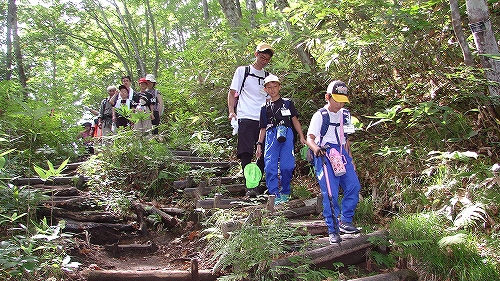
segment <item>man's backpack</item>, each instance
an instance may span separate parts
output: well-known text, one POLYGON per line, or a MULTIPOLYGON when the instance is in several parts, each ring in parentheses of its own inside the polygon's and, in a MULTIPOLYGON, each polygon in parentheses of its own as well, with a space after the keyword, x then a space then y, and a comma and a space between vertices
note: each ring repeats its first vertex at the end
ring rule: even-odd
MULTIPOLYGON (((320 130, 320 140, 319 144, 321 147, 323 139, 323 138, 326 134, 328 130, 330 125, 336 126, 340 126, 340 124, 338 123, 330 123, 330 119, 328 111, 324 108, 321 108, 317 111, 320 111, 322 118, 322 122, 320 130)), ((307 161, 313 165, 314 165, 314 153, 309 147, 306 155, 307 161)), ((348 111, 341 108, 342 112, 343 124, 346 124, 347 122, 346 118, 348 117, 348 111)))
POLYGON ((252 73, 250 73, 250 67, 248 64, 245 68, 244 77, 242 83, 238 92, 238 96, 236 97, 235 98, 234 109, 236 113, 236 111, 239 95, 243 94, 242 93, 242 90, 244 86, 246 80, 248 76, 251 76, 259 79, 260 80, 264 80, 269 74, 269 72, 265 71, 264 72, 264 77, 261 77, 252 73))

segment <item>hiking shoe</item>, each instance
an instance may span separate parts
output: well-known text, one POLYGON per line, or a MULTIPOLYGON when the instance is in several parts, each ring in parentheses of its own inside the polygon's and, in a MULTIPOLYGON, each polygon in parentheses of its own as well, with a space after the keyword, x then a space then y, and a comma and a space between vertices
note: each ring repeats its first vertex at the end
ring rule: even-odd
POLYGON ((339 222, 339 229, 341 233, 350 234, 355 234, 360 232, 360 230, 351 223, 343 222, 339 222))
POLYGON ((289 201, 290 197, 290 195, 288 194, 281 194, 281 195, 280 199, 281 203, 285 203, 289 201))
POLYGON ((330 244, 337 244, 341 242, 342 240, 339 234, 337 233, 330 233, 329 236, 329 240, 330 244))
POLYGON ((276 206, 282 203, 285 203, 282 201, 282 197, 275 197, 274 204, 274 206, 276 206))
POLYGON ((246 196, 250 198, 255 198, 257 197, 257 193, 255 189, 254 188, 250 189, 247 188, 246 191, 246 196))

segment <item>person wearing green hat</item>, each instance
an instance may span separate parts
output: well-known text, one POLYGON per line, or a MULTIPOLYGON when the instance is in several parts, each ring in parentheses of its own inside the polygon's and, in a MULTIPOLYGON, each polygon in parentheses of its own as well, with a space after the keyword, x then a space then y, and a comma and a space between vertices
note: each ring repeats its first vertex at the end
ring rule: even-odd
POLYGON ((355 168, 348 139, 348 133, 355 133, 350 123, 350 112, 344 108, 345 103, 350 103, 347 94, 348 89, 345 83, 341 81, 333 81, 329 85, 324 96, 327 104, 313 115, 307 133, 307 144, 314 154, 313 162, 317 179, 321 189, 323 209, 323 213, 329 234, 329 240, 331 244, 342 242, 340 233, 359 233, 359 229, 352 224, 355 209, 359 200, 360 183, 355 168), (328 115, 327 131, 325 135, 320 134, 323 123, 323 115, 328 115), (340 206, 338 202, 339 184, 343 188, 343 196, 340 206))
POLYGON ((264 79, 264 89, 268 94, 270 98, 265 105, 261 107, 259 127, 260 127, 260 132, 256 150, 256 159, 264 153, 264 169, 266 177, 266 185, 270 194, 275 196, 275 205, 287 202, 290 196, 291 190, 290 184, 295 166, 294 149, 294 135, 292 125, 299 137, 302 144, 306 143, 302 128, 298 118, 298 113, 292 100, 281 98, 280 94, 281 86, 280 79, 276 76, 271 74, 264 79), (281 183, 281 190, 279 187, 281 183))

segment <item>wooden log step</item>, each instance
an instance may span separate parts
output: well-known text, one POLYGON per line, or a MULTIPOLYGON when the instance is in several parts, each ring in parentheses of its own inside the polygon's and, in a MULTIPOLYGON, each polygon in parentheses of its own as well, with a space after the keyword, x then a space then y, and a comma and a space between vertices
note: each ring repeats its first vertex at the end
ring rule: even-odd
POLYGON ((184 162, 206 162, 207 160, 207 158, 206 157, 190 156, 178 155, 180 156, 174 156, 174 159, 184 162))
POLYGON ((214 281, 218 278, 214 274, 213 276, 210 270, 200 270, 194 274, 190 271, 176 270, 153 270, 149 271, 117 270, 96 270, 94 271, 90 271, 87 277, 87 281, 214 281))
POLYGON ((153 242, 149 242, 145 244, 139 244, 135 243, 131 244, 121 244, 115 243, 111 245, 105 245, 105 249, 109 252, 110 252, 113 257, 119 258, 121 255, 126 254, 126 255, 133 254, 137 255, 150 254, 155 252, 158 250, 158 246, 153 242))
POLYGON ((82 163, 85 163, 83 162, 75 162, 71 163, 68 163, 66 166, 64 170, 65 172, 68 171, 76 170, 82 163))
POLYGON ((192 154, 192 152, 190 151, 177 150, 173 150, 171 151, 174 156, 191 156, 192 154))
POLYGON ((274 214, 283 216, 289 219, 303 217, 312 215, 316 215, 318 214, 317 209, 317 207, 313 205, 314 206, 306 206, 290 209, 285 210, 276 212, 277 213, 274 214))
POLYGON ((243 183, 244 177, 242 176, 236 176, 234 177, 214 177, 209 179, 207 185, 212 186, 218 186, 231 184, 238 183, 243 183))
POLYGON ((60 185, 70 185, 77 186, 80 181, 82 181, 86 182, 90 179, 88 177, 78 176, 69 176, 65 177, 56 177, 50 178, 46 181, 44 181, 40 178, 39 177, 27 178, 17 178, 12 180, 13 184, 18 186, 29 185, 38 185, 42 184, 53 185, 51 184, 60 185))
POLYGON ((240 199, 212 198, 207 198, 209 199, 198 200, 196 204, 196 208, 200 208, 209 209, 214 208, 225 209, 229 209, 233 208, 240 207, 246 203, 246 201, 240 199))
POLYGON ((419 277, 417 273, 411 270, 407 269, 402 269, 404 270, 400 270, 388 273, 381 274, 360 278, 354 279, 350 279, 347 281, 415 281, 419 280, 419 277))
POLYGON ((40 184, 32 186, 32 188, 42 190, 54 196, 77 196, 81 195, 81 191, 79 190, 75 187, 67 185, 65 186, 49 185, 40 184))
POLYGON ((195 183, 194 182, 192 178, 188 178, 184 180, 178 180, 173 182, 173 185, 175 189, 182 189, 189 188, 193 187, 195 183))
MULTIPOLYGON (((374 246, 367 240, 372 237, 379 237, 383 239, 387 239, 387 231, 377 231, 366 235, 358 235, 349 239, 345 239, 346 235, 342 235, 343 241, 337 244, 329 245, 306 251, 297 255, 293 256, 294 261, 299 257, 309 261, 314 265, 331 264, 336 261, 342 261, 344 265, 357 264, 366 260, 366 258, 363 253, 374 246), (354 256, 349 256, 350 254, 354 254, 354 256)), ((287 257, 276 260, 271 263, 271 267, 280 266, 293 266, 293 262, 289 259, 292 257, 287 257)))
POLYGON ((216 168, 224 170, 230 169, 229 168, 234 165, 234 163, 232 162, 189 162, 185 164, 187 164, 192 168, 216 168))
POLYGON ((328 228, 325 223, 324 220, 293 220, 295 221, 290 221, 291 225, 297 227, 298 227, 298 233, 302 235, 306 235, 308 233, 312 235, 326 235, 328 232, 328 228))
POLYGON ((79 211, 75 212, 66 210, 61 208, 44 206, 37 210, 37 213, 42 216, 48 217, 52 216, 61 219, 69 219, 80 222, 86 222, 109 223, 114 223, 122 221, 122 217, 113 214, 108 212, 94 211, 79 211))
POLYGON ((184 190, 184 194, 196 197, 206 196, 210 194, 213 190, 224 189, 225 189, 231 194, 244 195, 246 190, 246 186, 243 184, 229 184, 231 185, 215 186, 209 186, 205 187, 202 185, 197 186, 199 187, 189 188, 185 188, 184 190))
POLYGON ((80 222, 68 219, 65 219, 66 223, 65 227, 63 230, 64 232, 79 233, 84 233, 92 244, 101 245, 111 244, 116 243, 121 240, 125 233, 130 233, 136 231, 136 223, 123 224, 117 223, 106 223, 84 222, 80 222))

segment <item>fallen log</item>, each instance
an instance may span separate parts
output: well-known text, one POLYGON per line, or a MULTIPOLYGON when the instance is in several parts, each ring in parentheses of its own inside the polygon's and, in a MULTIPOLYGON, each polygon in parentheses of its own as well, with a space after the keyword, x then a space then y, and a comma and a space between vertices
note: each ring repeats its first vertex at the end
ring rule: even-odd
POLYGON ((271 267, 282 266, 292 266, 295 264, 290 260, 306 260, 315 265, 318 265, 324 263, 331 263, 334 261, 341 259, 344 264, 355 264, 365 260, 364 256, 359 257, 357 260, 347 263, 349 259, 343 257, 359 251, 366 251, 374 246, 367 240, 372 237, 378 237, 386 239, 386 231, 377 231, 366 235, 360 235, 351 239, 345 239, 341 243, 329 245, 304 252, 297 255, 276 260, 271 263, 271 267))
POLYGON ((153 214, 158 215, 160 216, 162 221, 168 228, 172 228, 178 225, 181 221, 176 217, 170 215, 165 212, 164 212, 153 206, 147 205, 140 203, 136 202, 132 204, 132 208, 137 211, 137 210, 141 210, 144 215, 149 215, 153 214))
POLYGON ((360 278, 354 279, 350 279, 347 281, 416 281, 420 278, 419 277, 417 273, 411 270, 405 269, 401 270, 388 273, 371 276, 360 278))
POLYGON ((302 217, 317 214, 317 210, 316 206, 312 205, 314 206, 307 206, 296 208, 280 211, 275 214, 283 216, 289 219, 294 218, 302 217))

